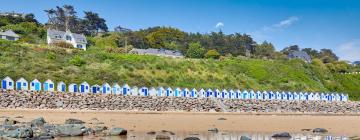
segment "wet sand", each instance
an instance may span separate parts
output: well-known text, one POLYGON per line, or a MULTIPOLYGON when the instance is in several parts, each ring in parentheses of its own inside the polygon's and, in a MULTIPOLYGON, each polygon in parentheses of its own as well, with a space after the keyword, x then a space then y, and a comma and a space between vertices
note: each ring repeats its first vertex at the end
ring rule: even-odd
POLYGON ((90 122, 92 118, 96 118, 105 125, 109 127, 122 127, 128 130, 133 130, 139 132, 157 131, 166 130, 180 132, 193 132, 206 131, 212 128, 217 128, 221 131, 266 132, 272 133, 275 132, 281 132, 285 131, 295 133, 301 133, 303 129, 323 128, 328 129, 330 134, 343 135, 349 136, 360 135, 360 115, 316 115, 284 114, 267 114, 255 115, 240 113, 202 113, 180 112, 148 112, 126 111, 106 111, 62 110, 45 110, 23 109, 0 109, 0 116, 14 117, 19 116, 23 116, 23 118, 17 118, 17 120, 24 121, 29 121, 40 116, 44 117, 47 122, 57 124, 62 124, 68 118, 75 118, 80 119, 86 122, 90 122), (226 118, 226 120, 218 120, 218 118, 226 118))

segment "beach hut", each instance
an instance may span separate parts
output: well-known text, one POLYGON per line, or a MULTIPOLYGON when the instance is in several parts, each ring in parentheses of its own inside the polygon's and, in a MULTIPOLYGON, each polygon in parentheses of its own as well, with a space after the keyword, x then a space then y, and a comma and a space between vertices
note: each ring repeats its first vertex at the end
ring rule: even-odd
POLYGON ((193 88, 191 91, 191 97, 195 98, 198 97, 198 93, 197 89, 193 88))
POLYGON ((235 93, 233 89, 230 89, 228 95, 229 93, 229 98, 231 99, 236 98, 236 97, 235 93))
POLYGON ((221 98, 226 99, 224 98, 228 98, 228 91, 225 89, 222 90, 220 96, 221 94, 221 98))
POLYGON ((36 79, 35 79, 31 82, 30 86, 30 90, 36 91, 40 91, 41 89, 41 83, 36 79))
POLYGON ((300 100, 299 95, 297 92, 293 92, 294 101, 295 100, 297 101, 300 100))
POLYGON ((249 99, 255 99, 255 93, 252 89, 249 93, 249 99))
POLYGON ((314 101, 314 92, 313 94, 312 92, 308 94, 308 100, 313 101, 314 101))
POLYGON ((104 83, 101 88, 101 93, 104 94, 111 94, 111 87, 108 83, 104 83))
POLYGON ((124 84, 122 87, 122 94, 125 96, 129 94, 130 94, 131 91, 129 90, 131 90, 129 85, 128 84, 124 84))
POLYGON ((2 83, 1 86, 2 84, 2 89, 11 90, 9 89, 13 90, 14 88, 14 82, 11 78, 7 76, 7 78, 6 76, 3 80, 2 78, 2 83))
POLYGON ((213 91, 210 89, 209 88, 206 92, 206 97, 213 97, 213 91))
POLYGON ((173 96, 173 91, 171 87, 168 87, 166 90, 166 96, 173 96))
POLYGON ((157 90, 153 87, 152 86, 149 90, 149 96, 157 96, 157 90))
POLYGON ((61 81, 57 83, 57 91, 62 92, 66 92, 66 84, 63 82, 61 81))
POLYGON ((199 96, 197 97, 204 98, 206 97, 206 92, 202 87, 199 91, 199 96))
POLYGON ((304 93, 300 92, 299 95, 299 100, 303 100, 302 101, 306 99, 304 93))
POLYGON ((275 99, 277 100, 281 100, 282 98, 282 94, 278 91, 276 91, 275 94, 275 99))
POLYGON ((261 91, 257 91, 256 94, 256 98, 255 96, 256 100, 262 100, 263 97, 261 91))
POLYGON ((214 92, 213 97, 217 98, 221 98, 221 91, 219 89, 215 89, 214 92))
POLYGON ((341 96, 337 93, 335 93, 334 96, 335 96, 335 100, 333 101, 338 101, 336 102, 341 101, 341 96))
POLYGON ((139 95, 144 96, 149 96, 149 89, 146 87, 141 87, 139 90, 139 95))
POLYGON ((77 90, 81 93, 89 93, 90 91, 90 87, 88 83, 84 81, 84 82, 81 83, 78 88, 80 88, 77 90))
POLYGON ((91 93, 98 94, 96 93, 101 93, 100 90, 100 86, 96 84, 92 86, 91 87, 91 93))
POLYGON ((165 96, 165 89, 162 87, 158 87, 157 90, 157 96, 162 97, 160 96, 165 96))
POLYGON ((43 84, 44 91, 54 91, 54 82, 52 80, 48 79, 49 80, 46 80, 43 84))
POLYGON ((343 94, 342 92, 340 99, 341 97, 341 101, 345 101, 344 102, 348 101, 348 95, 347 94, 343 94))
POLYGON ((334 94, 332 93, 328 95, 328 101, 332 102, 333 100, 334 102, 334 94))
POLYGON ((241 91, 238 89, 236 89, 235 94, 235 98, 237 99, 241 99, 241 91))
POLYGON ((243 100, 249 99, 249 94, 247 90, 244 90, 241 94, 241 99, 245 99, 243 100))
POLYGON ((321 93, 320 98, 321 101, 327 101, 327 94, 323 93, 321 93))
POLYGON ((275 97, 276 95, 277 94, 272 91, 268 92, 271 94, 269 94, 270 98, 268 99, 273 100, 277 98, 275 97))
POLYGON ((16 90, 28 90, 28 83, 25 79, 21 77, 21 78, 16 81, 16 90))
POLYGON ((319 101, 320 99, 320 94, 319 93, 315 93, 314 95, 314 99, 315 101, 319 101))
POLYGON ((68 88, 69 92, 75 93, 79 91, 78 90, 77 84, 73 83, 71 83, 68 88))
POLYGON ((281 94, 281 100, 287 101, 288 100, 286 92, 282 91, 281 94))
POLYGON ((294 96, 293 93, 289 92, 286 93, 287 98, 286 96, 287 100, 292 101, 294 100, 294 96))
POLYGON ((112 85, 112 92, 111 90, 112 94, 121 94, 122 90, 122 89, 119 84, 115 83, 112 85))
POLYGON ((181 95, 181 90, 178 86, 174 91, 174 96, 176 97, 180 97, 181 95))
POLYGON ((130 91, 131 91, 131 94, 130 95, 134 96, 138 96, 139 95, 139 91, 137 86, 133 86, 130 91))
POLYGON ((190 90, 187 88, 186 88, 182 90, 182 96, 185 97, 190 97, 190 90))
POLYGON ((264 100, 268 100, 269 97, 267 91, 263 91, 262 93, 263 97, 262 99, 264 100))

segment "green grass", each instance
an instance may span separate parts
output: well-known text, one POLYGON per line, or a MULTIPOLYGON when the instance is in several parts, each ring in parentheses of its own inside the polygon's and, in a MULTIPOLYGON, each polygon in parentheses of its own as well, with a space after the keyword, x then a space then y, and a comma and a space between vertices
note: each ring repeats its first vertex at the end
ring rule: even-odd
POLYGON ((56 82, 61 81, 68 83, 72 82, 79 83, 86 81, 90 84, 100 84, 104 82, 112 83, 117 82, 120 84, 127 83, 133 86, 163 86, 197 88, 232 88, 262 90, 306 91, 313 92, 344 92, 349 94, 352 100, 360 100, 360 75, 344 75, 330 72, 324 64, 307 64, 300 60, 273 60, 243 59, 232 57, 221 60, 222 61, 207 59, 176 59, 153 56, 109 53, 99 48, 91 47, 86 51, 71 49, 66 49, 15 43, 11 43, 4 41, 0 41, 0 77, 10 76, 14 79, 21 77, 31 80, 35 78, 43 81, 49 78, 56 82))

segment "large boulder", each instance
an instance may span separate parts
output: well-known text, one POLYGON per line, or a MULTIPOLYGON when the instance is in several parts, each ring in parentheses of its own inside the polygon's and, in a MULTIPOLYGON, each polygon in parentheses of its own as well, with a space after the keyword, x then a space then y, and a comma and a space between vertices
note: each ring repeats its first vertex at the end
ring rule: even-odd
POLYGON ((81 120, 77 119, 70 118, 65 120, 65 124, 84 124, 85 122, 81 120))
POLYGON ((46 122, 43 117, 38 117, 40 118, 37 118, 31 121, 31 127, 39 127, 43 126, 46 122))
POLYGON ((274 138, 286 138, 290 139, 292 136, 287 132, 282 132, 284 133, 278 133, 271 136, 274 138))
POLYGON ((84 125, 80 124, 62 124, 64 125, 59 125, 55 127, 56 135, 61 136, 83 136, 86 132, 87 130, 84 125))
POLYGON ((327 133, 329 131, 323 128, 315 128, 314 130, 313 128, 313 133, 327 133))
POLYGON ((112 128, 111 130, 110 128, 109 135, 112 136, 123 135, 127 135, 127 130, 126 130, 122 128, 112 128))
POLYGON ((10 118, 5 118, 4 121, 3 125, 13 125, 19 122, 15 120, 10 118))
POLYGON ((18 129, 7 132, 9 133, 4 134, 5 136, 13 138, 32 138, 33 136, 33 132, 31 128, 18 128, 18 129))

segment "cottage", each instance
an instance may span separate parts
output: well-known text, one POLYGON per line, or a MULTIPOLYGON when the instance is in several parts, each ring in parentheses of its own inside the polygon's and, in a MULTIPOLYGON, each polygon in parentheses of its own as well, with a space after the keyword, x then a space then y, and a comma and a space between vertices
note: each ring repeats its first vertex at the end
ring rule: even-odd
POLYGON ((158 87, 157 90, 157 96, 165 96, 166 94, 165 95, 166 92, 164 88, 162 87, 158 87))
POLYGON ((224 98, 229 98, 228 93, 229 92, 225 89, 223 89, 221 93, 221 98, 226 99, 224 98))
POLYGON ((71 83, 68 88, 69 92, 75 93, 78 92, 78 88, 77 84, 73 83, 71 83))
POLYGON ((14 88, 14 82, 11 78, 7 76, 8 77, 5 77, 2 81, 2 89, 11 90, 15 89, 14 88))
POLYGON ((206 92, 206 97, 213 97, 213 91, 210 89, 209 88, 206 92))
POLYGON ((149 95, 152 96, 157 96, 157 90, 153 87, 151 87, 149 91, 149 95))
POLYGON ((41 91, 41 83, 36 79, 35 79, 31 82, 30 89, 30 90, 37 91, 41 91))
POLYGON ((57 91, 62 92, 66 92, 66 84, 64 82, 60 81, 59 83, 58 81, 57 87, 57 91))
POLYGON ((120 84, 114 83, 112 86, 112 94, 121 94, 122 89, 121 88, 119 85, 120 84))
POLYGON ((149 91, 147 87, 143 87, 139 89, 139 92, 141 96, 149 96, 149 91))
POLYGON ((25 79, 21 77, 21 78, 16 81, 16 90, 28 90, 28 83, 26 79, 25 81, 25 79))
POLYGON ((111 88, 109 84, 108 83, 104 83, 102 86, 101 91, 102 94, 111 94, 111 88))
POLYGON ((191 91, 191 97, 198 97, 198 93, 197 89, 193 88, 191 91))
POLYGON ((208 97, 205 95, 207 95, 205 90, 203 88, 199 90, 199 96, 197 97, 203 98, 208 97))
POLYGON ((182 53, 178 51, 175 51, 163 49, 156 49, 152 48, 144 49, 139 49, 136 48, 132 49, 129 53, 135 54, 146 55, 151 55, 167 57, 179 58, 183 58, 184 57, 182 53))
POLYGON ((96 84, 92 86, 91 87, 91 93, 98 94, 96 93, 101 93, 100 90, 100 86, 96 84))
POLYGON ((78 92, 79 91, 81 93, 89 93, 90 91, 90 85, 86 82, 84 80, 84 82, 80 84, 78 92))
POLYGON ((16 34, 16 33, 11 30, 6 30, 8 31, 2 32, 0 30, 0 39, 10 40, 11 41, 15 41, 19 40, 20 36, 16 34))
POLYGON ((289 59, 301 59, 308 63, 311 63, 312 59, 311 61, 311 58, 306 52, 302 51, 293 51, 289 53, 288 56, 289 59))
POLYGON ((63 32, 65 31, 61 31, 50 29, 48 29, 47 32, 47 43, 50 44, 61 42, 64 42, 69 43, 75 48, 86 50, 87 48, 87 41, 85 36, 81 34, 79 34, 73 33, 69 31, 63 32))
POLYGON ((44 91, 54 91, 54 82, 49 79, 47 80, 43 83, 44 91))
POLYGON ((171 87, 168 87, 166 90, 166 96, 173 96, 173 91, 171 87))
POLYGON ((122 94, 125 96, 129 94, 130 94, 131 91, 129 90, 131 90, 129 85, 128 84, 124 84, 122 87, 122 94))
POLYGON ((139 94, 139 92, 138 87, 135 86, 131 88, 131 95, 134 96, 138 96, 139 94))
POLYGON ((231 99, 236 98, 236 97, 235 93, 233 89, 230 89, 229 92, 229 98, 231 99))
POLYGON ((187 88, 186 88, 182 90, 182 96, 185 97, 190 97, 190 90, 187 88))

